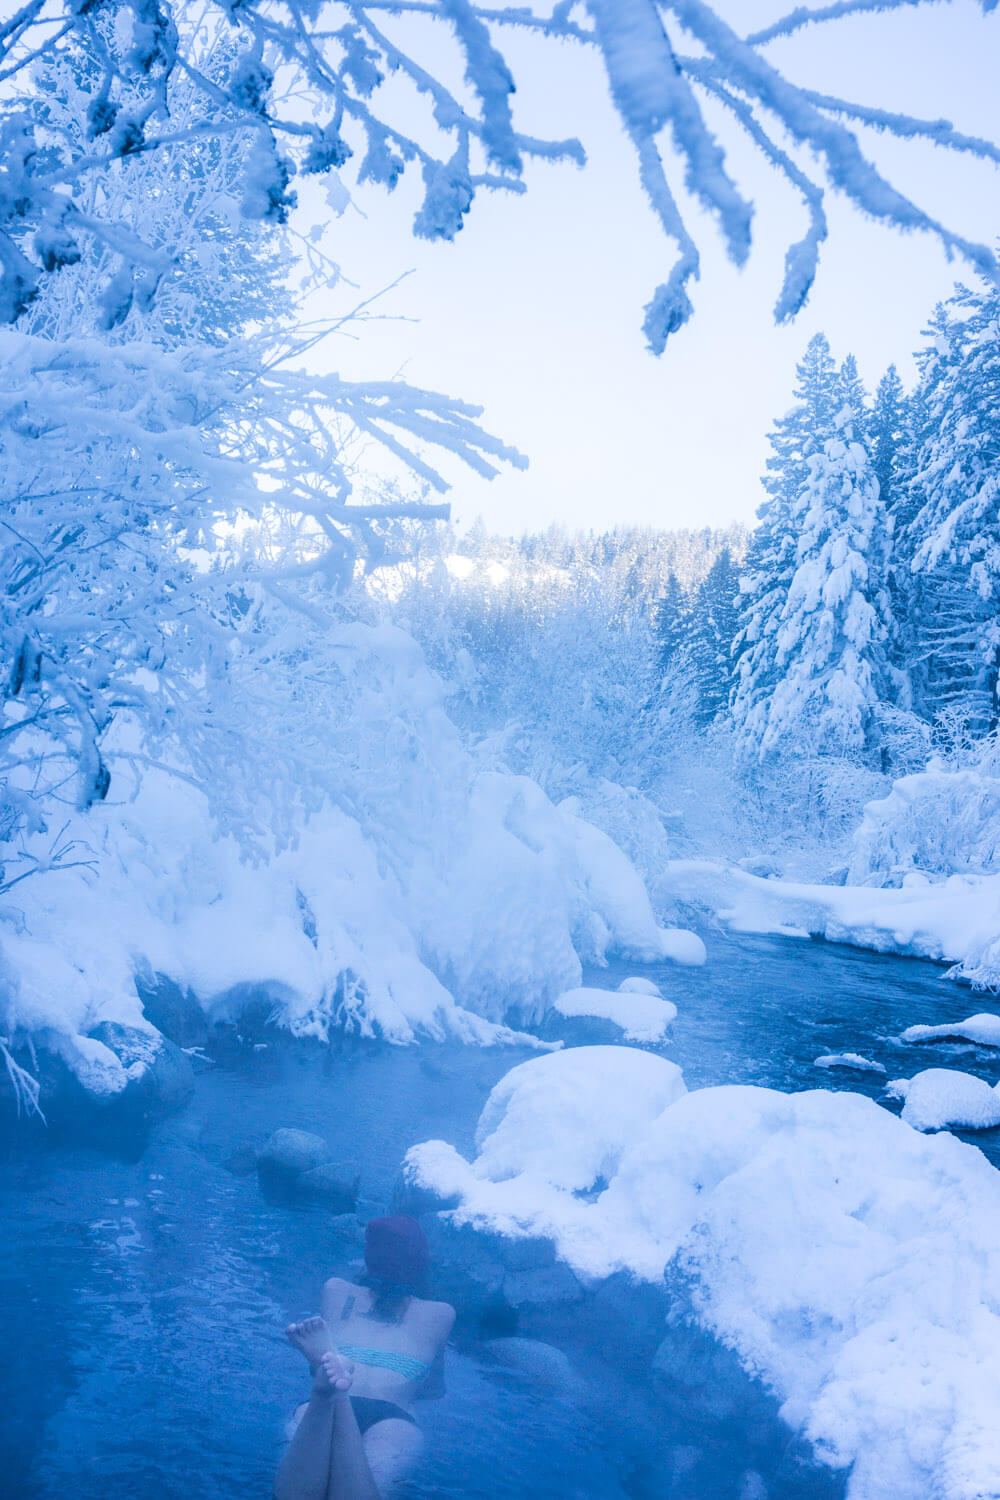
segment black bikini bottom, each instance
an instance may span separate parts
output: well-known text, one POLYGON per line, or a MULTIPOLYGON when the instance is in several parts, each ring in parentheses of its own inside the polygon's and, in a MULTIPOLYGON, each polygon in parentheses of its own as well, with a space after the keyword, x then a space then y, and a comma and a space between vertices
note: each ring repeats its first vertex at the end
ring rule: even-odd
POLYGON ((390 1401, 353 1395, 350 1399, 361 1434, 380 1422, 391 1419, 404 1421, 416 1426, 415 1418, 402 1407, 390 1401))

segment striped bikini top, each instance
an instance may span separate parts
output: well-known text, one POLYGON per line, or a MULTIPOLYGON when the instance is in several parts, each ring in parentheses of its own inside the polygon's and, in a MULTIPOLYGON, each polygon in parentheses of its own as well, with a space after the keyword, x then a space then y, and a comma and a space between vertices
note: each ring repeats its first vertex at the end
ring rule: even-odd
POLYGON ((430 1370, 430 1365, 412 1356, 385 1350, 378 1350, 351 1343, 338 1345, 339 1353, 358 1363, 389 1370, 399 1374, 409 1381, 419 1381, 425 1379, 430 1370))

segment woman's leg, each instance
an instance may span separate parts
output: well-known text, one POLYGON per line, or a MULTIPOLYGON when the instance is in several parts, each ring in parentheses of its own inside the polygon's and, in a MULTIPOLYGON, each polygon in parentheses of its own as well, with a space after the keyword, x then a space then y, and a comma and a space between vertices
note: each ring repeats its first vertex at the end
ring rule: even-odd
POLYGON ((395 1482, 407 1474, 420 1457, 424 1443, 423 1435, 414 1423, 399 1419, 387 1419, 377 1423, 365 1433, 363 1439, 366 1456, 377 1488, 384 1497, 390 1495, 395 1482))
POLYGON ((349 1383, 343 1384, 344 1364, 338 1357, 332 1354, 323 1357, 322 1364, 332 1382, 336 1378, 338 1387, 334 1400, 334 1415, 326 1500, 382 1500, 370 1467, 364 1443, 349 1394, 349 1383))
POLYGON ((310 1397, 279 1468, 274 1487, 274 1500, 327 1500, 337 1392, 323 1363, 317 1367, 310 1397))

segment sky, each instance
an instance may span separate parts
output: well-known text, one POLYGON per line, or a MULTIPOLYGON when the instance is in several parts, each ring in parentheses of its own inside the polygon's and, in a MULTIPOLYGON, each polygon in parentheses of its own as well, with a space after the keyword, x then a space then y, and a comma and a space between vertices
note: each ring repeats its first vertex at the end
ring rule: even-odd
MULTIPOLYGON (((771 420, 790 406, 795 363, 814 331, 825 331, 838 358, 853 352, 871 386, 893 361, 907 380, 925 317, 958 277, 973 276, 926 235, 904 236, 863 219, 842 198, 827 196, 831 231, 810 302, 793 324, 776 329, 771 316, 787 247, 806 227, 798 196, 772 179, 741 137, 719 122, 728 163, 756 207, 753 252, 742 273, 728 263, 709 219, 690 212, 704 261, 692 319, 657 360, 645 348, 641 327, 644 304, 669 271, 673 256, 643 196, 631 147, 621 132, 597 54, 522 37, 503 42, 518 83, 514 117, 520 129, 551 137, 579 136, 589 154, 586 168, 529 164, 526 195, 481 194, 454 244, 416 241, 409 230, 420 196, 420 180, 405 182, 392 196, 366 189, 328 231, 324 242, 362 296, 369 296, 405 278, 376 303, 381 316, 354 339, 327 345, 326 362, 346 376, 383 379, 392 374, 483 406, 483 425, 528 456, 527 472, 508 471, 491 482, 451 470, 453 514, 461 526, 481 515, 490 530, 511 535, 556 523, 584 531, 631 523, 669 528, 753 524, 771 420)), ((768 57, 797 81, 856 100, 951 122, 964 132, 1000 139, 1000 92, 995 88, 1000 12, 985 18, 973 0, 842 20, 770 46, 768 57)), ((966 236, 993 244, 1000 226, 1000 171, 983 162, 866 133, 862 141, 882 170, 917 202, 966 236)), ((724 0, 720 7, 749 31, 791 8, 758 0, 724 0)), ((442 27, 420 33, 421 59, 446 76, 456 61, 442 27)))

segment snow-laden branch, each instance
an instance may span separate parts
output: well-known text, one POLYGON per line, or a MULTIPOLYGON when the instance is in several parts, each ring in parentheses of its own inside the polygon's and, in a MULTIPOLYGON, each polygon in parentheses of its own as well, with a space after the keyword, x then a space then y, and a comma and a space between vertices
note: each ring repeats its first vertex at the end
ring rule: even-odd
POLYGON ((741 264, 749 253, 752 205, 726 165, 723 146, 702 111, 705 96, 723 105, 771 167, 802 194, 811 217, 808 235, 788 251, 778 317, 792 317, 809 292, 826 227, 823 195, 831 187, 887 226, 930 233, 988 277, 997 275, 992 253, 913 203, 867 158, 850 126, 857 125, 998 162, 1000 146, 951 126, 804 87, 766 55, 769 45, 813 26, 841 24, 863 14, 911 10, 931 0, 847 0, 794 10, 743 37, 705 0, 596 0, 545 7, 476 4, 473 0, 336 0, 317 11, 310 0, 207 0, 197 32, 170 0, 29 1, 0 27, 0 80, 8 79, 0 113, 0 317, 9 322, 24 316, 39 294, 40 282, 74 258, 82 232, 101 238, 122 264, 105 268, 109 322, 125 316, 134 296, 154 297, 163 271, 153 246, 83 206, 88 180, 134 170, 144 158, 182 143, 236 137, 252 145, 246 156, 240 212, 253 221, 284 222, 295 201, 295 177, 354 167, 357 182, 392 189, 404 174, 417 168, 424 184, 413 232, 429 239, 456 237, 482 190, 524 192, 524 164, 533 159, 584 162, 583 147, 573 139, 542 140, 519 131, 514 101, 517 76, 504 47, 510 31, 600 52, 615 109, 638 157, 639 179, 663 232, 676 248, 678 261, 647 309, 646 336, 656 351, 692 311, 686 288, 699 269, 699 245, 679 189, 710 213, 732 259, 741 264), (68 149, 54 140, 29 77, 39 59, 78 69, 82 55, 100 59, 99 71, 82 82, 90 97, 86 133, 68 149), (435 32, 462 56, 464 81, 455 87, 434 61, 435 32), (172 100, 181 79, 199 104, 178 127, 172 100), (196 56, 206 34, 224 42, 213 65, 196 56), (431 127, 415 128, 414 99, 430 106, 431 127), (139 290, 134 267, 150 273, 139 290), (698 55, 683 55, 693 37, 698 55))

